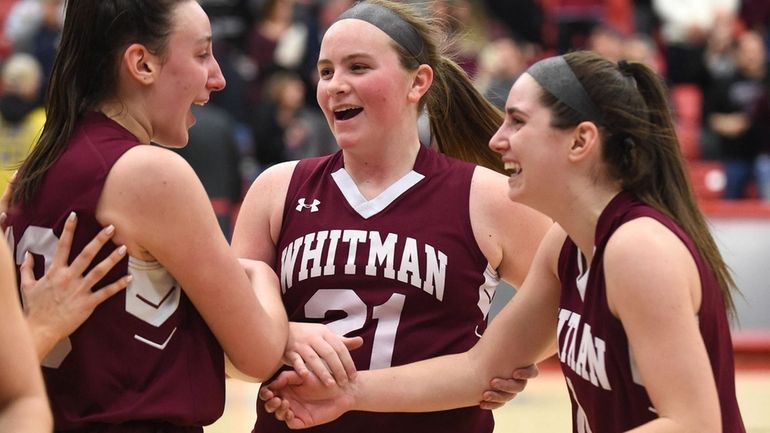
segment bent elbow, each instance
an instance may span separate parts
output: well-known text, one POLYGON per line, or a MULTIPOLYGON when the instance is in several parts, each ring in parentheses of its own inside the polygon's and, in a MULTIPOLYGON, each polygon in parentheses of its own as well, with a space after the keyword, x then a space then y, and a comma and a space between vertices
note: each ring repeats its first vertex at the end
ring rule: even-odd
POLYGON ((245 375, 258 381, 263 381, 271 377, 282 365, 282 359, 288 339, 288 325, 279 327, 271 328, 273 332, 265 338, 262 344, 251 345, 249 349, 236 354, 227 354, 230 361, 237 371, 245 375))

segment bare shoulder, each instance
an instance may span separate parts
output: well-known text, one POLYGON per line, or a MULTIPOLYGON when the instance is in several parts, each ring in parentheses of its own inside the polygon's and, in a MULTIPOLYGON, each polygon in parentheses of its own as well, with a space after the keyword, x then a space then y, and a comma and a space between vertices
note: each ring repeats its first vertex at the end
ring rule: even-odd
POLYGON ((168 149, 152 145, 138 145, 126 152, 115 164, 110 172, 109 181, 116 186, 121 186, 130 189, 138 190, 144 193, 151 193, 156 190, 164 191, 156 187, 165 185, 172 186, 182 186, 189 181, 196 181, 197 177, 189 164, 179 155, 168 149))
POLYGON ((291 178, 298 161, 292 161, 273 165, 260 174, 250 187, 243 201, 234 229, 232 240, 232 245, 237 254, 241 257, 257 258, 272 263, 274 259, 274 250, 282 225, 282 218, 285 200, 291 178))
POLYGON ((485 167, 477 166, 474 171, 472 181, 472 196, 499 196, 500 194, 507 195, 507 180, 506 176, 485 167))
POLYGON ((538 246, 552 224, 550 218, 527 206, 512 201, 508 196, 508 184, 506 176, 483 167, 476 167, 471 186, 470 209, 471 224, 478 244, 492 266, 496 268, 502 279, 518 287, 525 277, 538 246))
POLYGON ((201 182, 190 165, 179 155, 170 150, 152 145, 139 145, 129 150, 117 160, 108 175, 100 203, 100 208, 115 209, 123 213, 131 214, 135 211, 142 212, 151 209, 182 205, 187 208, 193 207, 202 201, 208 205, 209 201, 201 182))
POLYGON ((495 218, 503 214, 509 215, 508 220, 522 219, 531 222, 539 222, 548 221, 547 226, 550 227, 551 220, 539 212, 529 207, 511 200, 508 196, 508 178, 504 175, 484 167, 477 166, 474 172, 471 188, 471 208, 478 207, 488 215, 495 218))
POLYGON ((658 221, 649 217, 642 217, 627 222, 620 226, 612 235, 608 241, 605 249, 604 258, 605 266, 627 268, 632 267, 647 268, 651 265, 660 264, 677 257, 690 255, 684 244, 678 236, 658 221))
POLYGON ((519 209, 524 207, 511 201, 508 197, 507 192, 508 191, 507 178, 503 175, 485 167, 477 166, 474 171, 471 186, 470 203, 471 209, 477 208, 483 211, 483 214, 496 213, 501 212, 505 209, 519 209))
POLYGON ((128 246, 130 254, 147 258, 144 253, 155 239, 159 239, 171 233, 168 227, 191 229, 186 226, 192 226, 199 230, 216 221, 210 201, 202 184, 192 168, 181 156, 169 150, 151 145, 140 145, 129 150, 118 159, 110 171, 104 186, 97 210, 97 217, 102 224, 113 224, 117 228, 115 240, 128 246))
POLYGON ((264 170, 255 180, 250 187, 250 190, 267 191, 275 191, 283 189, 288 189, 288 185, 295 168, 300 161, 288 161, 271 166, 264 170))
POLYGON ((639 309, 646 305, 652 308, 657 308, 668 300, 673 303, 691 298, 697 306, 699 297, 699 282, 697 269, 694 259, 685 245, 677 235, 653 218, 645 217, 635 219, 624 224, 615 231, 608 241, 603 255, 608 300, 611 310, 623 309, 623 305, 639 309))
POLYGON ((249 212, 267 207, 276 210, 275 207, 281 207, 280 212, 282 212, 282 205, 286 196, 291 178, 298 161, 291 161, 274 165, 268 168, 257 177, 250 187, 244 199, 241 211, 249 212))

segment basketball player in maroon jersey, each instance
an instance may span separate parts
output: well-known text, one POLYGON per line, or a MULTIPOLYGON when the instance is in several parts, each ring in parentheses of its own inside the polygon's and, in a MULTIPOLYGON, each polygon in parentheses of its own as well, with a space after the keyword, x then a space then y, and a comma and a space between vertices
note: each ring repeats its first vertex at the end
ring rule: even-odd
POLYGON ((195 121, 189 107, 207 102, 211 93, 226 85, 212 51, 212 33, 207 15, 195 0, 118 1, 114 0, 72 0, 67 3, 64 28, 49 87, 47 121, 42 136, 16 178, 6 231, 18 267, 28 251, 34 258, 34 274, 40 277, 52 258, 66 221, 74 210, 80 223, 71 243, 76 254, 104 227, 114 226, 113 242, 96 257, 100 260, 117 245, 126 245, 126 257, 97 286, 128 274, 133 278, 126 290, 102 302, 84 323, 56 345, 43 362, 43 373, 54 416, 55 430, 101 432, 198 432, 221 415, 224 404, 224 350, 234 365, 252 376, 265 377, 273 372, 284 350, 288 327, 275 274, 264 263, 237 261, 217 223, 206 192, 190 167, 178 155, 157 145, 179 148, 187 143, 187 130, 195 121))
MULTIPOLYGON (((39 280, 35 278, 33 267, 34 261, 31 254, 25 254, 18 272, 25 316, 39 360, 43 360, 59 341, 66 337, 89 317, 95 307, 127 286, 131 279, 130 275, 123 276, 93 292, 92 287, 100 281, 110 270, 121 261, 126 251, 124 246, 117 247, 104 259, 98 264, 92 265, 92 261, 114 234, 114 226, 104 227, 73 259, 69 259, 77 218, 73 212, 66 221, 50 266, 39 280)), ((0 198, 0 229, 5 233, 7 215, 15 172, 9 181, 9 185, 0 198)))
MULTIPOLYGON (((517 287, 523 281, 537 246, 552 222, 547 217, 519 204, 499 199, 507 189, 505 176, 479 164, 504 171, 498 157, 486 145, 502 117, 473 87, 472 82, 453 61, 439 52, 433 28, 406 6, 387 2, 361 3, 339 17, 324 36, 319 55, 317 100, 341 149, 333 155, 272 166, 257 179, 246 196, 234 231, 233 247, 239 256, 272 263, 280 278, 284 303, 290 319, 290 342, 284 359, 303 375, 315 370, 328 383, 343 382, 357 370, 383 368, 470 349, 483 333, 494 290, 501 278, 517 287), (424 106, 429 112, 439 152, 419 143, 417 119, 424 106), (342 341, 362 345, 349 353, 342 341)), ((479 407, 426 414, 348 414, 330 425, 316 428, 317 432, 492 432, 492 413, 479 407)), ((283 432, 288 428, 259 408, 255 432, 283 432)))
POLYGON ((489 378, 506 374, 512 365, 526 365, 553 353, 554 342, 572 402, 573 433, 645 432, 745 432, 735 394, 734 367, 728 312, 733 311, 731 294, 732 280, 692 195, 661 80, 643 63, 611 62, 591 52, 576 52, 536 62, 513 86, 507 100, 505 121, 490 142, 512 173, 507 196, 544 212, 556 221, 538 251, 524 285, 486 331, 477 346, 464 354, 442 357, 407 366, 361 372, 344 387, 320 385, 316 377, 287 372, 260 393, 270 411, 296 429, 328 421, 348 410, 391 411, 432 411, 477 404, 489 378))
MULTIPOLYGON (((5 246, 0 248, 0 308, 4 320, 0 336, 0 392, 0 401, 4 402, 0 411, 0 431, 51 432, 53 422, 37 360, 42 360, 58 341, 68 335, 87 318, 96 306, 125 287, 130 280, 130 276, 125 276, 92 293, 91 289, 125 254, 125 248, 121 247, 112 252, 108 257, 86 272, 92 260, 114 233, 114 226, 105 228, 69 263, 69 255, 77 217, 73 214, 67 219, 50 267, 39 281, 34 276, 31 256, 27 254, 20 269, 22 298, 26 315, 21 314, 16 285, 16 274, 12 259, 5 246)), ((4 193, 0 203, 0 208, 6 209, 9 195, 4 193)), ((3 226, 6 215, 3 211, 0 215, 0 226, 3 226)))

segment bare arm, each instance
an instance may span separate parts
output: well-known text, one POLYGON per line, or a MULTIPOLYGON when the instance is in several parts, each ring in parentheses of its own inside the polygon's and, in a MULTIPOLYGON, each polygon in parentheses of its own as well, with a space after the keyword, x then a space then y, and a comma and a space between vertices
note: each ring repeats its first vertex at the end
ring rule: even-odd
POLYGON ((0 328, 0 431, 17 432, 51 432, 53 422, 32 340, 21 310, 16 288, 14 270, 9 252, 5 245, 0 248, 0 314, 3 318, 3 324, 0 328))
MULTIPOLYGON (((270 318, 270 323, 283 323, 287 321, 286 315, 280 294, 280 285, 277 276, 271 267, 266 262, 240 258, 239 261, 246 272, 252 285, 254 292, 270 318)), ((276 371, 280 366, 279 362, 271 371, 276 371)))
POLYGON ((698 326, 697 313, 700 307, 701 292, 699 276, 694 261, 682 242, 671 232, 659 223, 649 218, 641 218, 623 225, 608 242, 604 258, 608 301, 611 309, 620 320, 627 335, 639 371, 659 418, 631 431, 636 432, 721 432, 719 401, 708 356, 698 326))
POLYGON ((18 172, 14 172, 9 179, 7 186, 0 197, 0 228, 4 232, 6 227, 5 222, 7 218, 7 213, 6 213, 10 206, 10 201, 13 190, 13 183, 18 172))
POLYGON ((508 191, 507 177, 482 167, 477 167, 473 179, 470 203, 471 220, 475 237, 482 251, 503 280, 516 287, 520 287, 528 272, 538 247, 553 223, 551 219, 535 210, 510 200, 507 195, 508 191))
POLYGON ((330 390, 317 386, 312 377, 305 381, 286 371, 272 384, 259 396, 275 407, 279 403, 284 410, 277 411, 281 419, 286 418, 291 428, 302 428, 331 421, 349 409, 382 412, 424 412, 478 405, 480 396, 494 377, 510 377, 514 368, 531 364, 542 357, 552 347, 555 334, 560 287, 556 272, 556 262, 564 236, 563 231, 556 225, 549 233, 535 257, 531 272, 517 294, 491 324, 477 344, 468 352, 440 357, 392 368, 362 371, 347 387, 330 390))
POLYGON ((136 257, 158 261, 170 272, 185 291, 212 331, 230 359, 237 368, 252 377, 263 378, 268 376, 278 362, 285 346, 288 326, 285 315, 270 309, 274 301, 258 299, 245 271, 230 248, 219 226, 205 190, 190 166, 182 158, 170 151, 149 145, 134 147, 120 158, 109 174, 100 202, 97 216, 102 223, 117 226, 116 239, 127 245, 129 254, 136 257))
POLYGON ((282 224, 284 204, 290 180, 297 162, 289 162, 272 166, 263 172, 250 187, 242 203, 236 223, 233 230, 232 246, 237 256, 250 259, 264 261, 275 269, 277 257, 276 247, 282 224))
MULTIPOLYGON (((501 174, 478 166, 474 173, 470 201, 470 208, 472 225, 477 242, 491 265, 496 269, 501 279, 516 287, 520 287, 526 276, 538 247, 543 238, 552 224, 551 219, 533 209, 511 201, 507 198, 508 190, 507 178, 501 174)), ((483 393, 480 407, 486 409, 495 409, 514 398, 516 394, 522 390, 523 382, 509 376, 493 379, 488 390, 483 393)))
MULTIPOLYGON (((238 257, 264 261, 275 267, 277 258, 276 244, 281 229, 284 204, 290 179, 297 162, 290 162, 273 166, 260 175, 250 188, 243 202, 234 230, 232 243, 233 249, 238 257)), ((355 366, 348 351, 360 346, 363 342, 360 337, 348 338, 337 336, 324 325, 294 322, 289 324, 289 339, 282 361, 291 366, 302 375, 309 375, 311 370, 320 376, 327 383, 331 384, 337 381, 343 383, 355 374, 355 366)))
POLYGON ((475 405, 479 404, 479 397, 493 377, 510 377, 514 367, 529 365, 541 359, 552 346, 555 334, 560 287, 556 272, 556 261, 564 238, 560 228, 556 227, 543 244, 532 265, 532 270, 517 294, 494 319, 478 343, 470 350, 462 354, 445 356, 413 364, 408 367, 401 367, 358 373, 368 378, 357 382, 361 388, 356 393, 354 410, 423 412, 475 405), (441 371, 442 375, 435 375, 435 371, 441 371), (378 392, 381 398, 374 398, 378 392))

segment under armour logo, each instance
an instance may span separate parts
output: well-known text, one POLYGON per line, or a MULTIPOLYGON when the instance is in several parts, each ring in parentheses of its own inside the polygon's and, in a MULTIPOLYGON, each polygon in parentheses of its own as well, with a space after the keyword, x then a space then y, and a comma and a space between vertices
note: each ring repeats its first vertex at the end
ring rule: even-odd
POLYGON ((319 210, 318 206, 320 203, 320 201, 314 198, 312 204, 306 204, 305 202, 306 198, 302 198, 298 200, 298 205, 295 209, 300 212, 305 208, 309 208, 311 212, 316 212, 319 210))

